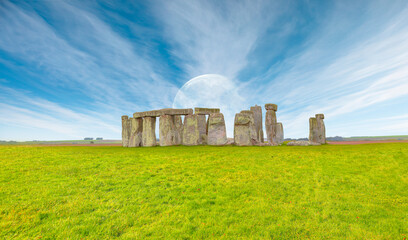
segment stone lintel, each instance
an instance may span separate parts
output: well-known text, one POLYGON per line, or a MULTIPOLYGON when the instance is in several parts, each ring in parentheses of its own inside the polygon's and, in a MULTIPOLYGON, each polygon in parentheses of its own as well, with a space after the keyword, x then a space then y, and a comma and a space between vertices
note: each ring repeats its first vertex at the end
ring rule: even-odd
POLYGON ((194 113, 200 115, 209 115, 215 113, 220 113, 220 109, 218 108, 203 108, 198 107, 194 108, 194 113))
POLYGON ((277 111, 278 107, 276 104, 268 103, 266 105, 265 103, 265 108, 266 110, 270 110, 277 111))
POLYGON ((190 109, 177 109, 168 108, 164 109, 156 110, 141 112, 137 112, 133 114, 134 119, 135 118, 150 117, 159 117, 163 115, 189 115, 193 114, 193 109, 189 108, 190 109))

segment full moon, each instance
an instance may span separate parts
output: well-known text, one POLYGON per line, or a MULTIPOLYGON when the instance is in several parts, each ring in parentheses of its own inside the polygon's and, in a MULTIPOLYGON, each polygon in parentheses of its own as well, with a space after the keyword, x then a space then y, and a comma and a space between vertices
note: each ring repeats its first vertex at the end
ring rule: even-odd
POLYGON ((233 124, 235 113, 241 112, 239 110, 245 109, 246 105, 244 102, 244 98, 240 96, 237 84, 233 81, 224 76, 216 74, 205 74, 193 78, 187 82, 180 88, 175 97, 173 103, 173 108, 192 108, 196 107, 219 108, 223 114, 226 122, 227 134, 232 137, 233 124))

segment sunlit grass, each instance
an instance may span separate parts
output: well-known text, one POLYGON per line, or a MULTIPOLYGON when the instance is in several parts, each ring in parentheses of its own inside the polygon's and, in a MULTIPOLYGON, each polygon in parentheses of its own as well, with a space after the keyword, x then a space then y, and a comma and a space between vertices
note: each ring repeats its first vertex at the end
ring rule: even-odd
POLYGON ((164 238, 169 239, 207 239, 212 238, 235 239, 242 238, 265 239, 321 238, 340 239, 405 239, 408 234, 408 143, 389 143, 384 144, 295 147, 212 147, 208 146, 186 147, 123 148, 119 147, 60 147, 0 146, 0 238, 49 239, 105 239, 117 237, 128 239, 164 238))

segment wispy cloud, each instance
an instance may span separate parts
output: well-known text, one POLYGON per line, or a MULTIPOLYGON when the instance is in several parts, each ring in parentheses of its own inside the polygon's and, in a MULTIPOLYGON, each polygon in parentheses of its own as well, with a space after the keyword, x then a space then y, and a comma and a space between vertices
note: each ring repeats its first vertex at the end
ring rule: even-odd
MULTIPOLYGON (((326 113, 326 121, 330 123, 340 115, 357 112, 370 106, 404 96, 408 95, 408 44, 405 40, 408 36, 408 10, 406 4, 396 10, 382 14, 378 2, 373 2, 371 6, 367 6, 367 12, 359 21, 361 26, 341 32, 336 25, 347 25, 347 18, 336 12, 343 11, 341 7, 333 8, 333 16, 339 17, 329 20, 328 25, 321 26, 325 31, 313 35, 303 51, 287 59, 279 65, 273 66, 265 75, 255 78, 249 84, 256 85, 269 78, 273 79, 267 87, 259 88, 254 87, 255 91, 260 91, 256 96, 264 96, 265 101, 269 99, 280 104, 282 110, 279 115, 286 124, 287 136, 307 136, 307 129, 308 118, 320 112, 326 113), (342 34, 346 35, 340 39, 342 34), (339 31, 336 35, 334 31, 339 31)), ((328 131, 334 135, 352 135, 356 129, 351 126, 346 130, 342 129, 342 132, 328 131)), ((372 134, 379 135, 383 132, 380 128, 372 128, 372 134)), ((365 115, 359 115, 355 123, 364 120, 365 115)), ((396 112, 402 111, 403 106, 394 106, 396 112)))
POLYGON ((0 48, 9 53, 14 57, 27 62, 37 69, 44 69, 46 73, 52 75, 53 81, 43 77, 43 84, 60 87, 68 87, 92 97, 95 101, 112 105, 123 108, 138 107, 133 102, 141 102, 145 105, 160 105, 170 101, 168 92, 175 92, 175 86, 156 73, 155 68, 161 68, 147 55, 138 54, 138 46, 124 38, 96 16, 79 8, 64 2, 49 2, 49 9, 66 21, 57 31, 33 10, 24 10, 6 1, 1 8, 1 22, 8 22, 0 29, 2 36, 0 43, 0 48), (146 92, 151 93, 149 98, 145 97, 146 92), (71 19, 75 19, 70 25, 71 19))
POLYGON ((285 8, 283 5, 279 10, 277 2, 273 3, 269 1, 243 1, 239 2, 228 1, 224 2, 212 1, 166 1, 156 9, 158 16, 164 25, 165 35, 173 45, 173 53, 187 73, 190 78, 205 74, 220 74, 232 79, 236 77, 238 73, 246 67, 247 63, 247 56, 253 49, 259 37, 262 37, 269 26, 273 25, 275 20, 285 8))
MULTIPOLYGON (((0 5, 0 75, 0 87, 5 92, 0 95, 1 113, 13 118, 1 117, 0 123, 27 128, 42 129, 67 137, 83 137, 87 131, 120 137, 120 115, 146 110, 171 106, 179 88, 190 79, 203 74, 219 74, 228 78, 235 87, 233 97, 220 103, 230 117, 238 110, 235 105, 238 101, 243 109, 270 102, 279 104, 278 119, 284 123, 286 137, 307 137, 308 118, 319 112, 325 112, 329 135, 352 135, 370 131, 372 135, 408 133, 403 117, 392 120, 395 127, 386 126, 379 128, 369 124, 360 125, 368 119, 381 119, 388 116, 375 112, 375 105, 386 105, 390 117, 405 116, 400 101, 408 96, 408 7, 405 1, 382 2, 378 1, 358 1, 326 3, 306 3, 257 0, 253 1, 177 1, 150 2, 135 6, 129 4, 117 13, 113 2, 54 1, 25 3, 2 1, 0 5), (146 8, 143 17, 137 12, 142 6, 146 8), (104 10, 101 5, 112 7, 104 10), (343 120, 352 115, 353 119, 343 120)), ((231 131, 233 124, 233 116, 225 120, 231 131)), ((204 97, 194 96, 198 105, 202 99, 206 104, 204 97)))
MULTIPOLYGON (((59 18, 52 26, 33 8, 29 6, 24 8, 4 0, 0 5, 0 22, 4 23, 0 29, 0 50, 21 64, 13 64, 10 59, 5 62, 17 71, 25 71, 36 78, 25 78, 25 84, 43 90, 57 99, 61 96, 67 97, 72 95, 72 101, 64 102, 65 107, 60 107, 60 104, 43 99, 29 88, 25 91, 38 100, 26 100, 27 105, 21 106, 21 100, 7 102, 2 110, 6 116, 14 116, 15 122, 28 127, 44 127, 59 133, 73 133, 70 129, 77 129, 76 125, 81 124, 84 130, 95 125, 97 113, 109 114, 116 119, 115 130, 111 129, 111 123, 105 118, 99 118, 97 125, 107 124, 107 129, 103 129, 101 133, 118 138, 121 134, 111 134, 120 130, 120 115, 125 114, 131 114, 135 111, 170 106, 177 89, 175 85, 159 74, 163 70, 161 63, 150 57, 146 48, 128 40, 116 32, 96 15, 83 9, 79 6, 62 1, 54 2, 44 2, 46 6, 54 16, 48 16, 48 20, 53 17, 59 18), (37 111, 41 111, 41 115, 36 115, 36 121, 24 117, 24 111, 29 111, 31 115, 37 111), (86 105, 78 109, 78 101, 86 101, 86 105), (65 115, 65 119, 53 117, 65 115), (76 100, 77 95, 85 97, 76 100), (84 115, 74 111, 89 113, 84 115), (75 107, 75 111, 69 109, 75 107)), ((3 117, 1 121, 8 124, 7 117, 3 117)))

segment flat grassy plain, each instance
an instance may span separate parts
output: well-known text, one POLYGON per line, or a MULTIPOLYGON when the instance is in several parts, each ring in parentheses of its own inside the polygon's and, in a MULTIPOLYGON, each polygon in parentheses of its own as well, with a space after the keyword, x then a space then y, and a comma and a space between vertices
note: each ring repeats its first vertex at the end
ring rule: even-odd
POLYGON ((408 235, 408 143, 387 143, 382 144, 348 145, 332 145, 301 147, 235 147, 185 146, 142 148, 129 148, 100 146, 85 147, 0 146, 0 239, 109 239, 113 238, 132 239, 305 239, 406 239, 408 235))

